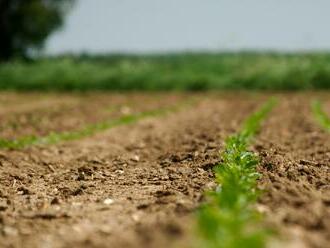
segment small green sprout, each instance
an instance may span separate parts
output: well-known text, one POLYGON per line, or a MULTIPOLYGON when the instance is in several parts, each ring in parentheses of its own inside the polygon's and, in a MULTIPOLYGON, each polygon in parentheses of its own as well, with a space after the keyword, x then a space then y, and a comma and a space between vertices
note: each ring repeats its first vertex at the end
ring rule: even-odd
POLYGON ((330 132, 330 119, 327 115, 322 108, 322 105, 320 101, 315 100, 315 101, 312 102, 312 110, 314 114, 315 117, 322 127, 326 129, 326 130, 330 132))

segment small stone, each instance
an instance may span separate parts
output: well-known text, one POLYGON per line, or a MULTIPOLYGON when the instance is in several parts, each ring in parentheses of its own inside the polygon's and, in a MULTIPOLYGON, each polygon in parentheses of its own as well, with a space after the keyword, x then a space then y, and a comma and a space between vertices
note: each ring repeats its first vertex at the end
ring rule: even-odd
POLYGON ((255 206, 257 207, 256 208, 259 213, 265 213, 269 212, 267 207, 263 205, 259 204, 255 206))
POLYGON ((139 162, 140 161, 140 157, 138 155, 134 155, 131 159, 132 161, 139 162))
POLYGON ((20 187, 16 190, 21 194, 23 195, 27 195, 31 194, 30 190, 27 188, 23 186, 20 187))
POLYGON ((133 215, 131 216, 133 220, 133 221, 138 222, 140 221, 140 215, 136 213, 133 213, 135 214, 131 214, 133 215))
POLYGON ((116 170, 115 173, 118 174, 124 174, 124 171, 120 169, 118 170, 116 170))
POLYGON ((105 199, 103 202, 105 205, 110 205, 114 203, 114 200, 110 198, 105 199))

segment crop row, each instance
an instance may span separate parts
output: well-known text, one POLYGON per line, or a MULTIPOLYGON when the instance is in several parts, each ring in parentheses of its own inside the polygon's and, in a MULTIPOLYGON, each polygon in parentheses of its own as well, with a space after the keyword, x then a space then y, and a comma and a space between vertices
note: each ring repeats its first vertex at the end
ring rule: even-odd
POLYGON ((229 137, 226 141, 224 150, 221 155, 222 162, 214 168, 217 186, 216 191, 207 193, 208 198, 207 203, 203 205, 198 213, 198 218, 199 228, 203 243, 202 247, 216 248, 223 247, 229 248, 234 247, 264 247, 266 241, 267 233, 258 222, 259 218, 258 213, 254 210, 253 205, 256 201, 258 194, 257 186, 257 181, 260 176, 256 171, 256 167, 258 163, 258 156, 248 151, 248 146, 259 129, 262 122, 275 104, 275 100, 270 100, 258 111, 252 114, 245 122, 240 132, 229 137))
MULTIPOLYGON (((142 111, 148 111, 162 107, 171 106, 177 103, 182 97, 178 95, 164 95, 150 96, 146 95, 142 96, 138 94, 129 94, 125 95, 119 94, 98 94, 86 95, 82 94, 69 96, 53 95, 58 97, 57 102, 52 99, 38 100, 31 103, 27 100, 24 105, 3 107, 0 111, 0 137, 7 139, 16 139, 23 136, 45 136, 52 132, 60 132, 77 130, 89 125, 111 119, 115 119, 125 115, 136 114, 142 111)), ((24 97, 17 95, 17 97, 24 97)))
MULTIPOLYGON (((248 146, 259 129, 262 122, 275 104, 275 100, 269 100, 261 109, 250 116, 245 122, 240 132, 229 137, 226 141, 224 150, 221 154, 221 163, 214 167, 215 179, 217 186, 214 192, 206 192, 207 201, 201 207, 197 215, 201 246, 207 248, 266 247, 268 238, 272 231, 263 227, 261 221, 262 216, 255 210, 254 206, 260 193, 257 188, 257 181, 261 176, 256 169, 259 162, 258 156, 248 150, 248 146)), ((330 131, 330 119, 323 109, 320 101, 314 101, 312 104, 312 110, 316 119, 326 130, 330 131)))
POLYGON ((324 110, 323 111, 322 105, 320 101, 314 101, 312 104, 312 109, 315 116, 315 117, 320 124, 323 128, 330 132, 330 119, 324 110))
POLYGON ((127 114, 123 116, 110 120, 101 121, 94 124, 87 125, 79 129, 70 131, 58 132, 52 132, 44 136, 38 136, 34 135, 26 136, 22 136, 16 139, 10 139, 0 138, 0 148, 13 149, 19 149, 34 145, 39 145, 54 144, 59 142, 66 141, 74 140, 93 135, 98 132, 102 131, 118 126, 134 123, 138 121, 147 117, 159 116, 164 115, 171 112, 174 112, 184 107, 193 103, 194 101, 189 99, 187 101, 179 103, 179 104, 153 110, 138 112, 140 113, 127 114))

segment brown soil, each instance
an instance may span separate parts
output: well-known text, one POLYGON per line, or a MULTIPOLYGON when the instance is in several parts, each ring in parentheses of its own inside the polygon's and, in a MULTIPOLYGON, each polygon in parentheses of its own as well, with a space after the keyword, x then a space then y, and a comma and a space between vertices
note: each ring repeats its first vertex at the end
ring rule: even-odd
POLYGON ((110 247, 163 247, 184 234, 182 219, 191 213, 198 206, 204 189, 213 185, 211 168, 219 160, 218 151, 225 137, 236 129, 244 117, 254 109, 257 104, 250 100, 233 101, 222 99, 218 100, 202 100, 197 106, 160 118, 152 118, 131 126, 119 127, 79 141, 41 148, 32 148, 21 151, 6 151, 1 154, 0 178, 1 186, 1 232, 0 245, 19 247, 49 246, 53 247, 102 246, 106 244, 110 247))
MULTIPOLYGON (((57 132, 70 131, 82 128, 87 125, 117 118, 124 115, 134 114, 141 112, 168 106, 183 101, 183 96, 175 95, 168 95, 160 94, 156 97, 145 96, 141 97, 141 94, 131 94, 127 95, 119 94, 77 94, 73 96, 52 94, 47 97, 33 94, 28 96, 25 103, 17 101, 13 104, 1 109, 0 107, 0 137, 8 139, 13 139, 25 136, 37 135, 42 136, 46 135, 52 132, 57 132), (31 101, 32 96, 37 99, 31 101)), ((10 100, 15 100, 12 94, 10 100)), ((20 94, 16 98, 22 98, 20 94)))
POLYGON ((280 105, 275 109, 272 115, 265 123, 255 147, 262 158, 262 165, 259 171, 264 175, 260 185, 265 191, 260 200, 260 209, 264 211, 271 221, 281 232, 282 236, 290 241, 296 247, 329 247, 330 239, 330 134, 322 130, 313 117, 310 107, 310 102, 306 100, 306 95, 296 96, 291 95, 287 97, 282 97, 280 105))
MULTIPOLYGON (((198 103, 162 117, 147 118, 131 125, 118 127, 78 141, 62 143, 57 145, 32 147, 22 150, 4 150, 0 152, 0 247, 150 247, 189 246, 192 240, 194 211, 201 203, 204 190, 214 187, 212 167, 219 162, 219 152, 222 148, 224 139, 239 128, 241 122, 269 96, 239 94, 201 96, 198 103)), ((281 101, 265 124, 253 147, 263 159, 259 170, 264 175, 259 186, 266 190, 260 200, 258 208, 266 214, 266 218, 279 229, 288 244, 293 244, 297 247, 326 247, 329 242, 330 190, 329 186, 330 142, 329 134, 324 132, 312 118, 306 95, 281 95, 281 101)), ((144 96, 136 95, 118 97, 118 104, 132 100, 137 111, 152 109, 179 102, 187 97, 170 95, 144 96)), ((66 118, 79 118, 62 106, 65 110, 54 113, 54 123, 64 123, 66 118)), ((94 95, 95 106, 108 101, 106 96, 94 95)), ((74 100, 78 110, 83 108, 79 101, 74 100)), ((48 125, 38 127, 44 133, 48 125)), ((33 112, 34 107, 21 112, 33 112)), ((87 115, 94 108, 83 111, 87 115)))

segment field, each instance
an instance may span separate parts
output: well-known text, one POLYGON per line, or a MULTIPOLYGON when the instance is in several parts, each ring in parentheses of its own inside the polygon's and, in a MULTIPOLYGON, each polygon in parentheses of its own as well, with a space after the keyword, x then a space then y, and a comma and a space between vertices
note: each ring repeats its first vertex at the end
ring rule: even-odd
MULTIPOLYGON (((327 247, 330 242, 330 180, 329 176, 330 148, 329 118, 330 114, 330 94, 326 92, 227 92, 177 92, 148 94, 141 92, 116 93, 112 92, 74 92, 68 93, 0 92, 0 247, 234 247, 327 247)), ((11 65, 4 65, 0 70, 2 88, 23 89, 18 73, 10 73, 11 65), (5 80, 18 83, 5 86, 5 80)), ((68 79, 66 85, 43 83, 32 76, 26 83, 41 89, 67 89, 76 84, 68 79)), ((316 81, 318 73, 314 73, 301 88, 329 88, 328 80, 316 81)), ((271 89, 282 89, 281 84, 285 85, 284 75, 271 89)), ((258 78, 260 88, 268 87, 258 78)), ((318 68, 318 72, 328 70, 323 65, 318 68)), ((23 72, 32 69, 22 65, 23 72)), ((164 76, 177 77, 164 72, 164 76)), ((299 85, 291 84, 292 90, 299 85)), ((168 87, 164 80, 164 90, 168 87)), ((116 84, 120 88, 125 84, 116 84)))
POLYGON ((178 91, 238 90, 244 89, 261 90, 319 90, 330 89, 330 54, 326 53, 287 54, 265 53, 178 53, 179 54, 156 55, 121 55, 85 56, 75 57, 71 56, 39 59, 35 61, 26 62, 22 61, 14 61, 0 65, 0 89, 5 90, 36 91, 34 90, 61 91, 115 90, 126 91, 138 90, 153 91, 165 90, 178 91))

